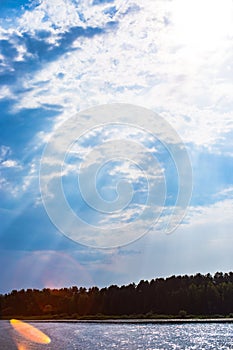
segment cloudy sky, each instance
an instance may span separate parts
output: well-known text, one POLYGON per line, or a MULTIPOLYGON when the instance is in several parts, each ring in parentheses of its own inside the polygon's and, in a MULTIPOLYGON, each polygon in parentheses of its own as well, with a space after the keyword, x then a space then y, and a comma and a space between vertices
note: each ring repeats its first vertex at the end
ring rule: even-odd
POLYGON ((176 274, 210 273, 232 270, 233 184, 233 2, 229 0, 87 0, 2 0, 0 6, 0 255, 0 294, 15 289, 32 288, 121 284, 176 274), (173 230, 166 230, 171 221, 173 230))

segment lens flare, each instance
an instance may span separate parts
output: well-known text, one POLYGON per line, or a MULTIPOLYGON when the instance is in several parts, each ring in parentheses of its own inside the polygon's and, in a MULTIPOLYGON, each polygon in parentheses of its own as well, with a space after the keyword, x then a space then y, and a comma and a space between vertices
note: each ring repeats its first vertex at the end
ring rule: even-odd
POLYGON ((51 342, 50 338, 41 331, 35 327, 29 324, 19 320, 13 319, 12 320, 11 318, 10 323, 15 330, 22 336, 27 339, 33 342, 41 344, 48 344, 51 342))
POLYGON ((27 350, 27 348, 22 344, 18 344, 18 350, 27 350))

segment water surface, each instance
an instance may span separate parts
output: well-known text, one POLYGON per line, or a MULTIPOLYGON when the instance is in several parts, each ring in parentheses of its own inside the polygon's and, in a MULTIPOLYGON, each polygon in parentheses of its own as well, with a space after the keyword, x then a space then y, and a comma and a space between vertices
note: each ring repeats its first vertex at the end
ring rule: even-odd
POLYGON ((233 349, 233 323, 211 323, 157 324, 150 323, 146 324, 122 323, 111 324, 105 323, 85 323, 53 322, 30 322, 48 335, 51 339, 51 343, 47 345, 34 344, 24 339, 14 331, 8 321, 0 321, 0 350, 28 350, 32 349, 63 350, 94 350, 107 349, 137 350, 141 349, 146 350, 177 350, 181 349, 190 350, 208 349, 221 350, 233 349))

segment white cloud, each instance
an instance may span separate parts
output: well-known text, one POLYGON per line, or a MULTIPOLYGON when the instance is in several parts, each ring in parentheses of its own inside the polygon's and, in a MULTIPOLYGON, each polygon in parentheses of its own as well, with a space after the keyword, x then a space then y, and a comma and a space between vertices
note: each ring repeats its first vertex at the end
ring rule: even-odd
POLYGON ((226 198, 233 198, 233 186, 229 186, 231 187, 228 187, 224 189, 217 193, 216 193, 215 197, 226 198))
MULTIPOLYGON (((211 147, 224 137, 225 133, 233 130, 232 118, 227 107, 232 105, 231 93, 232 89, 232 81, 226 73, 226 61, 228 72, 232 65, 231 42, 228 36, 228 26, 221 30, 221 45, 208 47, 204 45, 201 51, 197 50, 194 42, 185 41, 177 33, 177 24, 176 15, 178 8, 176 2, 162 1, 150 1, 145 5, 142 1, 137 0, 136 4, 140 6, 140 12, 134 11, 118 15, 119 23, 119 28, 91 39, 87 38, 79 39, 72 45, 80 49, 66 54, 55 61, 47 64, 43 69, 35 73, 33 78, 23 83, 31 90, 24 94, 17 105, 18 108, 35 108, 47 103, 59 104, 64 108, 63 121, 78 110, 102 103, 123 102, 138 104, 152 109, 162 114, 176 129, 185 141, 211 147), (57 73, 63 73, 62 79, 57 73)), ((102 26, 108 19, 103 16, 99 6, 90 6, 85 2, 80 2, 77 7, 69 1, 51 2, 44 0, 41 5, 30 13, 25 13, 20 23, 22 28, 29 31, 38 27, 38 20, 43 29, 50 29, 55 21, 60 30, 66 30, 71 26, 80 24, 78 12, 82 11, 88 20, 88 25, 102 26), (42 18, 46 14, 49 19, 42 22, 42 18), (67 10, 60 11, 65 5, 67 10)), ((225 10, 220 13, 222 22, 228 7, 230 13, 230 5, 228 1, 225 10)), ((205 35, 209 36, 209 28, 205 35)), ((198 31, 193 33, 199 37, 198 31)), ((198 9, 199 4, 193 6, 198 9)), ((214 16, 218 15, 215 10, 214 16)), ((130 1, 127 6, 131 5, 130 1)))
MULTIPOLYGON (((41 65, 40 69, 21 76, 20 99, 17 84, 1 87, 0 98, 17 98, 14 111, 18 112, 25 108, 38 108, 53 104, 60 106, 60 114, 55 120, 53 129, 39 131, 35 138, 39 145, 47 143, 53 134, 69 117, 86 108, 104 103, 121 102, 144 106, 157 112, 175 128, 185 142, 208 148, 210 152, 231 155, 233 124, 232 114, 233 106, 232 92, 233 86, 232 76, 233 69, 232 38, 229 34, 232 30, 232 1, 226 0, 225 5, 215 1, 191 1, 190 9, 184 0, 154 0, 116 1, 116 7, 121 9, 113 19, 102 11, 110 5, 90 6, 90 1, 52 0, 42 0, 35 9, 26 11, 11 29, 1 29, 0 38, 9 39, 18 51, 15 61, 23 61, 30 53, 13 38, 15 34, 22 37, 24 31, 34 35, 37 29, 51 31, 51 36, 44 41, 57 46, 60 36, 75 26, 105 28, 106 33, 89 38, 78 38, 72 44, 73 50, 41 65), (108 20, 120 21, 115 29, 106 29, 108 20), (132 11, 133 4, 137 5, 140 10, 132 11)), ((183 222, 170 237, 162 233, 172 213, 172 207, 167 207, 153 227, 153 215, 157 216, 164 207, 137 203, 104 219, 96 217, 96 222, 107 229, 103 233, 99 229, 91 231, 88 225, 78 227, 78 236, 72 231, 74 240, 100 246, 115 246, 133 241, 150 228, 150 233, 139 241, 139 252, 133 256, 114 254, 114 250, 109 251, 109 265, 100 262, 88 268, 92 271, 107 271, 119 274, 127 270, 126 281, 141 278, 148 278, 163 274, 188 273, 216 267, 222 269, 232 265, 231 251, 232 241, 232 185, 216 194, 217 203, 207 206, 190 207, 183 222), (125 225, 121 240, 116 234, 109 237, 108 228, 113 229, 125 225), (134 221, 132 226, 127 225, 130 221, 134 221), (147 210, 147 215, 140 215, 147 210)), ((34 195, 36 205, 41 205, 41 199, 38 195, 38 166, 39 160, 35 157, 17 182, 11 181, 5 175, 0 177, 0 190, 21 199, 26 192, 30 193, 30 201, 34 195)), ((9 147, 0 146, 0 164, 7 171, 19 170, 20 162, 15 160, 9 147)), ((56 158, 43 159, 51 165, 50 179, 77 172, 76 165, 68 164, 58 173, 56 158)), ((137 181, 141 175, 137 168, 131 168, 128 163, 123 163, 113 171, 112 175, 122 174, 137 181)), ((119 140, 129 137, 126 129, 120 131, 101 131, 104 142, 114 139, 119 140)), ((75 145, 70 152, 79 156, 83 161, 92 150, 92 146, 75 145)), ((83 168, 84 172, 94 163, 104 158, 102 152, 91 153, 83 168)), ((163 169, 155 172, 147 165, 151 179, 162 179, 163 169)), ((172 224, 178 224, 183 214, 182 208, 176 208, 172 224)), ((59 217, 68 227, 73 224, 64 213, 59 217)), ((110 154, 115 156, 118 152, 109 143, 106 147, 110 154)), ((135 131, 134 137, 139 142, 144 142, 144 136, 135 131)), ((147 145, 147 153, 156 154, 157 150, 147 145)), ((136 152, 137 161, 143 161, 143 153, 136 152)), ((96 133, 93 129, 89 139, 95 139, 96 133)), ((30 202, 22 200, 21 205, 25 207, 30 202)), ((65 142, 57 146, 62 152, 65 142)), ((3 54, 3 64, 8 65, 3 54)), ((131 150, 125 156, 131 156, 131 150)))
POLYGON ((8 96, 10 98, 14 98, 14 94, 12 93, 10 88, 6 86, 1 86, 0 89, 0 99, 4 99, 8 96))
MULTIPOLYGON (((221 143, 221 152, 225 152, 222 142, 227 134, 233 130, 231 111, 231 103, 232 80, 228 74, 232 69, 232 46, 228 33, 230 10, 227 16, 228 25, 221 29, 221 42, 217 41, 217 48, 213 42, 210 47, 203 45, 201 52, 196 46, 195 40, 199 34, 195 32, 190 42, 183 37, 178 36, 179 24, 176 17, 179 12, 174 1, 149 0, 146 5, 142 0, 128 2, 117 14, 118 28, 101 35, 90 38, 77 39, 72 45, 79 50, 69 52, 46 64, 42 69, 24 77, 23 84, 27 91, 21 95, 21 99, 17 102, 16 109, 29 108, 38 108, 46 104, 56 104, 61 106, 62 114, 56 119, 54 130, 72 115, 84 108, 103 103, 124 102, 142 105, 158 112, 179 132, 183 140, 217 151, 221 143), (141 11, 127 11, 135 3, 141 11)), ((73 2, 66 0, 52 1, 44 0, 35 9, 25 12, 16 25, 16 29, 2 30, 5 39, 14 32, 19 34, 23 31, 34 32, 37 28, 52 31, 52 40, 57 43, 58 35, 67 31, 74 25, 104 27, 111 17, 102 14, 104 6, 90 6, 89 1, 73 2), (86 22, 79 18, 82 12, 86 22)), ((39 141, 46 144, 51 134, 42 130, 37 136, 39 141)), ((19 59, 25 54, 23 47, 18 47, 19 59)), ((8 87, 2 92, 6 96, 13 93, 8 87)), ((225 8, 220 15, 222 19, 225 15, 225 8)), ((122 6, 122 2, 117 2, 118 9, 122 6)), ((218 7, 215 3, 214 8, 214 16, 218 7)), ((84 146, 81 157, 86 155, 84 146)), ((210 27, 204 35, 209 35, 210 27)), ((202 24, 206 21, 202 15, 202 24)), ((211 16, 210 26, 214 22, 211 16)), ((25 178, 25 189, 28 182, 25 178)), ((227 2, 228 9, 232 6, 227 2)), ((5 163, 13 166, 12 162, 5 163)), ((69 170, 75 170, 70 166, 69 170)), ((194 1, 192 6, 196 6, 194 1)))
POLYGON ((12 160, 8 159, 8 160, 1 162, 1 167, 10 168, 19 166, 18 165, 18 163, 14 160, 12 160))
MULTIPOLYGON (((220 225, 222 222, 227 224, 232 223, 233 219, 232 218, 233 202, 232 197, 220 200, 215 203, 208 206, 192 206, 188 208, 186 219, 184 224, 189 226, 196 225, 203 225, 207 224, 211 222, 212 225, 220 225)), ((227 194, 232 192, 232 189, 228 188, 229 192, 227 191, 222 191, 222 193, 227 194)))
MULTIPOLYGON (((0 148, 0 189, 8 196, 20 199, 32 186, 38 178, 38 159, 34 158, 28 166, 17 160, 13 158, 13 153, 10 147, 3 145, 0 148)), ((39 191, 36 186, 33 191, 34 193, 39 191)))
POLYGON ((39 29, 42 30, 51 30, 55 34, 65 31, 71 27, 78 26, 87 26, 100 27, 106 24, 110 20, 114 20, 121 16, 121 13, 125 11, 128 1, 118 0, 114 2, 117 12, 114 17, 110 16, 106 9, 108 9, 111 5, 103 3, 98 6, 92 6, 92 1, 84 0, 75 1, 69 0, 44 0, 40 2, 41 3, 32 10, 30 9, 26 11, 18 21, 19 29, 24 31, 33 32, 39 29))
POLYGON ((130 249, 136 253, 130 254, 129 247, 123 247, 112 252, 108 259, 102 259, 93 266, 89 268, 99 276, 99 271, 117 273, 116 278, 114 275, 114 283, 128 283, 133 281, 137 283, 142 279, 149 279, 161 277, 166 277, 170 275, 195 274, 198 272, 205 273, 214 273, 217 271, 229 271, 232 267, 232 245, 233 241, 232 230, 233 219, 231 214, 233 209, 232 202, 228 201, 219 203, 208 207, 200 207, 199 212, 194 208, 190 207, 190 213, 186 214, 192 216, 192 220, 188 223, 180 225, 177 230, 170 235, 163 234, 163 231, 155 230, 151 230, 143 237, 130 245, 130 249), (127 270, 127 276, 123 273, 127 270))
POLYGON ((21 166, 17 160, 11 159, 12 153, 12 151, 10 147, 3 145, 1 146, 0 147, 0 168, 17 168, 15 167, 21 168, 21 166))

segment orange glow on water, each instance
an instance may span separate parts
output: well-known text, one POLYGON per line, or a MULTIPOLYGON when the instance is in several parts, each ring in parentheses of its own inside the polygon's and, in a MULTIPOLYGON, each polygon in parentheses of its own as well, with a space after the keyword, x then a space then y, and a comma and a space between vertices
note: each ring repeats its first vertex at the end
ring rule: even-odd
MULTIPOLYGON (((41 331, 35 327, 25 322, 19 320, 13 319, 11 319, 10 322, 12 326, 20 335, 29 340, 36 343, 43 344, 49 344, 51 341, 49 337, 41 331)), ((25 349, 24 345, 22 348, 21 344, 19 350, 23 350, 25 349)))
POLYGON ((26 347, 22 344, 18 344, 18 350, 27 350, 26 347))

